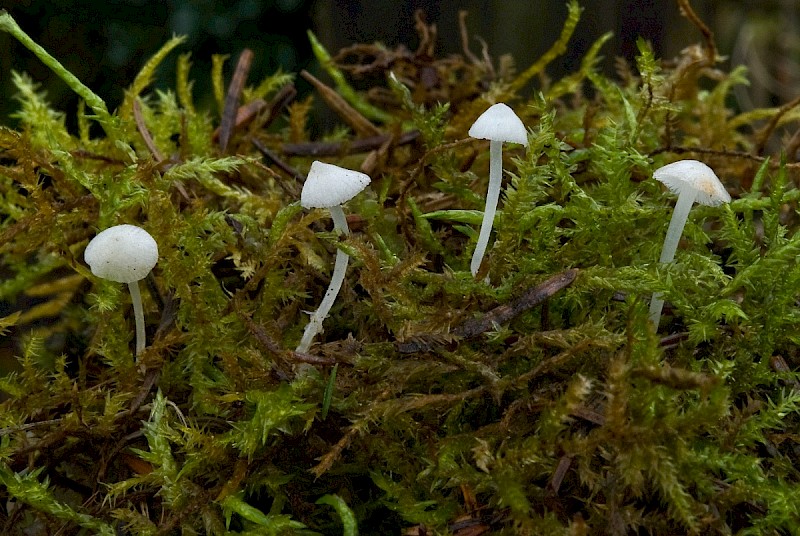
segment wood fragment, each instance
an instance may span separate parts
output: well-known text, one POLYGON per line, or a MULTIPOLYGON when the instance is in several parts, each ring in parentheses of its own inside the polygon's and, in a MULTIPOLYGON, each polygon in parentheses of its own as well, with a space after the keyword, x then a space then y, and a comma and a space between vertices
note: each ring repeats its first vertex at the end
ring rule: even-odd
POLYGON ((414 14, 415 28, 420 37, 420 41, 417 49, 415 53, 415 57, 420 58, 434 58, 435 48, 438 33, 436 24, 427 24, 425 20, 425 12, 421 9, 417 9, 414 14))
POLYGON ((254 338, 261 348, 278 357, 284 359, 288 356, 293 361, 317 365, 332 366, 340 362, 335 359, 302 352, 298 352, 284 349, 269 335, 264 327, 255 322, 247 315, 237 310, 238 315, 243 321, 248 331, 254 338))
POLYGON ((569 413, 573 416, 577 417, 591 423, 601 426, 606 423, 605 416, 600 412, 595 409, 584 406, 578 406, 569 413))
MULTIPOLYGON (((238 108, 235 115, 234 123, 231 128, 231 133, 249 124, 260 114, 266 109, 268 105, 263 99, 258 98, 238 108)), ((217 127, 212 135, 212 140, 218 142, 221 137, 222 126, 217 127)))
POLYGON ((138 97, 133 102, 133 112, 135 123, 139 132, 142 137, 145 144, 153 157, 154 161, 157 163, 163 162, 164 158, 155 144, 151 134, 148 129, 144 120, 141 110, 141 106, 138 97))
POLYGON ((787 158, 795 162, 798 160, 797 153, 800 148, 800 128, 794 132, 794 133, 788 142, 785 151, 787 158))
POLYGON ((775 114, 770 119, 766 125, 756 135, 756 142, 752 153, 759 156, 763 156, 766 145, 770 137, 780 121, 787 113, 800 104, 800 95, 791 101, 781 106, 775 114))
POLYGON ((274 121, 288 105, 293 101, 297 94, 296 89, 293 84, 287 84, 278 91, 269 103, 269 113, 261 128, 266 128, 271 125, 274 121))
POLYGON ((578 269, 569 269, 548 279, 542 283, 528 290, 521 296, 510 303, 499 306, 480 317, 468 320, 453 330, 453 334, 463 338, 471 338, 490 330, 497 324, 503 324, 524 312, 540 304, 571 284, 577 277, 578 269))
MULTIPOLYGON (((348 155, 372 151, 378 149, 388 141, 392 141, 392 136, 388 134, 377 135, 350 141, 293 143, 286 143, 281 146, 281 152, 287 156, 319 157, 348 155)), ((412 143, 419 138, 420 134, 417 129, 402 133, 393 143, 393 145, 404 145, 412 143)))
MULTIPOLYGON (((255 138, 251 138, 251 142, 262 154, 266 158, 282 171, 293 179, 298 183, 301 183, 305 181, 305 175, 287 163, 276 154, 255 138)), ((286 190, 292 191, 294 197, 300 197, 300 187, 295 183, 290 184, 282 185, 286 190)))
POLYGON ((476 65, 482 65, 482 63, 469 48, 469 37, 466 22, 466 18, 468 14, 468 10, 460 10, 458 15, 461 40, 462 50, 466 58, 476 65))
POLYGON ((328 86, 305 70, 303 70, 300 75, 314 86, 328 106, 338 115, 360 136, 377 136, 381 135, 381 131, 365 117, 348 103, 333 89, 328 86))
POLYGON ((579 270, 573 268, 552 277, 540 284, 528 290, 518 298, 507 304, 501 305, 479 317, 470 319, 451 330, 449 334, 421 334, 412 340, 395 343, 397 350, 402 353, 413 353, 432 350, 442 345, 443 341, 473 338, 492 329, 497 325, 506 323, 520 314, 541 304, 558 292, 572 284, 578 275, 579 270))
MULTIPOLYGON (((266 116, 259 128, 265 128, 272 124, 284 109, 295 97, 297 93, 296 90, 292 84, 288 84, 282 87, 269 103, 260 98, 257 98, 238 108, 236 112, 235 120, 232 130, 238 130, 248 125, 256 118, 267 110, 266 116)), ((212 139, 214 142, 218 142, 221 134, 221 125, 213 132, 212 139)))
POLYGON ((713 65, 717 59, 717 48, 714 39, 714 35, 710 28, 703 22, 693 9, 689 0, 678 0, 679 9, 682 15, 698 28, 705 40, 708 66, 713 65))
POLYGON ((378 148, 370 152, 361 164, 360 169, 361 172, 371 176, 375 175, 375 170, 381 165, 385 163, 392 140, 390 138, 378 148))
POLYGON ((220 125, 219 146, 221 151, 224 153, 230 140, 236 120, 236 116, 240 97, 248 76, 254 55, 253 51, 249 49, 244 49, 240 55, 234 74, 228 89, 220 125))
POLYGON ((561 484, 572 463, 573 456, 565 455, 560 458, 556 468, 554 471, 548 484, 548 491, 554 494, 558 493, 561 484))

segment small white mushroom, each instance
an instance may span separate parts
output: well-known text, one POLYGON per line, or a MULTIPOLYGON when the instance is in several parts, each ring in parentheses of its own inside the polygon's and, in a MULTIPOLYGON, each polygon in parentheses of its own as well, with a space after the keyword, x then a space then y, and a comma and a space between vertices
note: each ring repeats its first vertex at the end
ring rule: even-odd
POLYGON ((136 356, 140 354, 145 346, 145 331, 143 310, 138 281, 145 278, 158 261, 158 247, 153 237, 145 229, 132 225, 124 224, 111 227, 97 234, 88 244, 83 257, 94 275, 104 279, 128 284, 131 295, 136 327, 136 356))
MULTIPOLYGON (((712 169, 704 163, 694 160, 681 160, 662 167, 654 172, 654 178, 664 184, 672 192, 678 194, 678 198, 664 242, 660 259, 660 263, 668 263, 673 261, 678 244, 684 228, 691 208, 694 202, 709 206, 717 206, 721 204, 730 202, 731 198, 712 169)), ((649 313, 651 322, 657 330, 659 324, 663 303, 660 293, 654 293, 651 301, 649 313)))
POLYGON ((485 111, 470 128, 469 133, 471 137, 490 140, 490 173, 484 213, 478 240, 473 255, 470 268, 473 275, 477 274, 486 251, 495 215, 501 187, 502 177, 502 142, 508 142, 517 143, 528 146, 527 133, 523 123, 510 107, 502 103, 497 103, 485 111))
MULTIPOLYGON (((304 185, 301 195, 301 205, 305 208, 329 208, 335 229, 339 234, 348 235, 349 231, 342 205, 360 193, 371 181, 369 175, 314 160, 304 185)), ((334 269, 329 286, 317 310, 313 313, 296 350, 298 352, 307 352, 315 336, 323 331, 322 323, 327 316, 343 283, 349 259, 348 255, 341 250, 337 250, 334 269)))

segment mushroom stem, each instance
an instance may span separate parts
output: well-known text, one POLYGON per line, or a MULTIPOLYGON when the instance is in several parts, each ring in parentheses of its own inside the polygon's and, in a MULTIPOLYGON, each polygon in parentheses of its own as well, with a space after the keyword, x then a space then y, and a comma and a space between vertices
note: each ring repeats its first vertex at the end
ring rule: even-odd
MULTIPOLYGON (((684 228, 690 211, 694 203, 696 196, 696 192, 686 189, 679 194, 663 245, 660 259, 660 263, 668 263, 673 261, 684 228)), ((661 293, 654 293, 651 300, 649 312, 650 321, 657 331, 660 322, 660 318, 664 302, 661 297, 661 293)))
POLYGON ((344 212, 340 204, 335 206, 329 207, 329 209, 334 225, 334 229, 339 233, 345 236, 349 235, 349 229, 344 212))
POLYGON ((500 193, 502 178, 502 141, 490 140, 490 169, 489 182, 486 199, 486 204, 478 240, 471 262, 471 274, 476 275, 480 267, 488 245, 490 235, 492 228, 500 193))
MULTIPOLYGON (((315 336, 323 331, 322 324, 329 312, 339 292, 344 280, 349 260, 349 256, 341 250, 337 250, 334 269, 329 285, 317 310, 312 314, 309 322, 305 328, 301 341, 297 347, 295 352, 307 353, 315 336)), ((349 235, 349 230, 344 212, 340 206, 334 206, 329 208, 334 224, 334 229, 342 235, 349 235)))
POLYGON ((138 281, 128 282, 134 313, 136 330, 136 346, 135 355, 137 356, 141 354, 144 349, 146 341, 145 331, 144 316, 141 296, 139 288, 138 281))

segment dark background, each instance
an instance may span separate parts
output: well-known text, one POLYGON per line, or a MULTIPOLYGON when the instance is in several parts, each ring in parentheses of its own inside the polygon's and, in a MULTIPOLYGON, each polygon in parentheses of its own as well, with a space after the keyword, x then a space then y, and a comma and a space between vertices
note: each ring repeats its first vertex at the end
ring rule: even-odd
MULTIPOLYGON (((566 0, 339 0, 237 0, 226 2, 206 0, 112 0, 100 3, 95 0, 10 0, 0 5, 9 11, 23 29, 114 108, 121 101, 122 93, 144 63, 173 33, 188 35, 188 41, 179 50, 192 52, 196 99, 210 101, 209 64, 212 53, 230 54, 232 63, 245 46, 256 53, 250 79, 254 83, 280 67, 285 71, 318 70, 304 32, 310 27, 331 52, 352 43, 380 41, 391 47, 404 44, 413 49, 417 43, 413 14, 417 8, 425 11, 427 21, 437 23, 440 54, 461 52, 457 11, 467 9, 472 51, 480 52, 480 36, 487 44, 492 57, 510 53, 521 70, 532 63, 557 39, 566 15, 566 0)), ((798 86, 798 0, 692 0, 695 10, 715 31, 720 52, 733 62, 749 64, 753 86, 738 93, 741 108, 768 105, 792 99, 798 86)), ((651 41, 659 57, 671 58, 686 46, 701 40, 698 31, 680 15, 675 0, 583 0, 584 14, 570 45, 570 53, 551 64, 547 73, 555 77, 575 69, 587 47, 605 31, 614 31, 614 39, 603 48, 605 70, 613 74, 613 57, 618 56, 633 60, 637 35, 651 41)), ((14 124, 9 116, 15 108, 9 71, 26 71, 44 86, 55 105, 72 116, 78 102, 65 85, 7 33, 0 36, 0 124, 14 124)), ((174 86, 174 61, 178 54, 174 51, 159 71, 158 87, 166 88, 174 86)), ((309 89, 301 79, 297 85, 301 93, 309 89)))

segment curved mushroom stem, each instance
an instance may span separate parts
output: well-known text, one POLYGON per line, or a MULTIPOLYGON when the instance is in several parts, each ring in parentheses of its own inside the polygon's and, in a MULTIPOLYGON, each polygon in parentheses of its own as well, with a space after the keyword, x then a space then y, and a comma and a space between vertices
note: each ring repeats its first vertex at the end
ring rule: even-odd
MULTIPOLYGON (((349 256, 341 250, 337 250, 334 269, 329 285, 318 308, 312 315, 299 344, 295 352, 307 353, 315 336, 319 333, 323 332, 322 323, 327 316, 339 292, 344 280, 349 260, 349 256)), ((346 218, 341 206, 336 206, 329 209, 334 223, 334 229, 342 235, 349 235, 349 229, 346 222, 346 218)))
POLYGON ((134 313, 136 330, 136 346, 135 355, 138 357, 144 349, 146 342, 144 316, 141 296, 138 281, 128 282, 134 313))
POLYGON ((492 228, 500 193, 502 178, 502 142, 492 140, 490 143, 490 169, 489 182, 486 199, 486 203, 482 222, 478 240, 471 262, 471 274, 476 275, 480 267, 488 245, 490 235, 492 228))
MULTIPOLYGON (((689 190, 685 190, 679 194, 661 252, 660 263, 667 263, 673 261, 678 245, 690 211, 696 198, 695 192, 689 190)), ((649 317, 651 322, 657 331, 660 322, 660 318, 664 302, 661 297, 661 293, 654 293, 651 300, 649 312, 649 317)))

